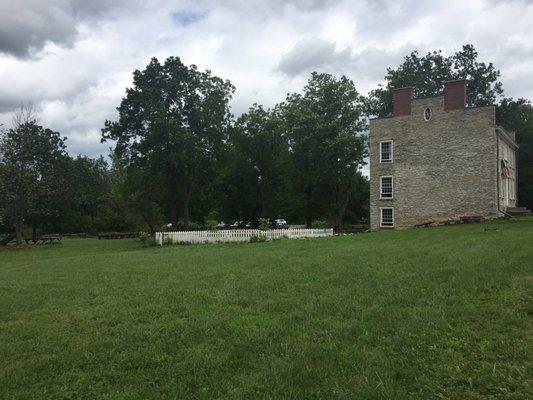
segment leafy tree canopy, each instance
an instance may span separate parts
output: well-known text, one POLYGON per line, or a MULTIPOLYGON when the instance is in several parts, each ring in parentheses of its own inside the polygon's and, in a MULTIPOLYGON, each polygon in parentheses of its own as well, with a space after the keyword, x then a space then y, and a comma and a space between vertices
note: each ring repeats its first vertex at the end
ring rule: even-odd
POLYGON ((0 200, 3 204, 4 212, 14 227, 17 235, 17 242, 22 243, 23 228, 28 221, 54 218, 52 203, 55 194, 58 175, 58 166, 66 155, 64 138, 57 132, 44 128, 32 120, 19 120, 14 127, 3 132, 0 141, 0 157, 2 165, 2 191, 0 200))
POLYGON ((283 113, 291 150, 293 182, 297 194, 294 204, 309 225, 314 218, 328 215, 337 227, 341 224, 355 184, 358 170, 363 163, 365 152, 365 138, 361 133, 367 128, 363 110, 362 99, 351 80, 344 76, 338 79, 328 74, 314 72, 305 87, 303 94, 293 94, 288 96, 283 107, 283 113))
POLYGON ((405 57, 402 63, 396 68, 388 68, 385 78, 386 83, 371 92, 365 101, 366 105, 366 112, 371 116, 377 116, 381 117, 389 115, 392 111, 392 89, 412 86, 416 97, 434 96, 443 91, 445 81, 460 79, 468 79, 467 104, 471 106, 493 104, 503 95, 502 83, 499 81, 500 71, 495 68, 493 64, 478 61, 478 54, 473 45, 469 44, 463 46, 462 50, 448 57, 444 56, 440 50, 431 52, 424 56, 415 51, 405 57))
POLYGON ((107 121, 102 132, 104 140, 111 139, 116 141, 116 152, 126 159, 126 165, 135 165, 153 172, 161 170, 165 173, 153 175, 161 178, 160 189, 164 191, 173 224, 177 224, 179 215, 177 209, 179 203, 182 209, 181 217, 187 225, 190 217, 190 201, 195 188, 200 187, 203 180, 207 179, 215 161, 222 151, 231 117, 228 104, 234 90, 230 82, 212 75, 210 71, 200 72, 195 65, 185 66, 178 57, 170 57, 162 64, 154 57, 144 71, 135 71, 133 75, 133 87, 128 90, 118 109, 119 113, 119 120, 115 122, 107 121))

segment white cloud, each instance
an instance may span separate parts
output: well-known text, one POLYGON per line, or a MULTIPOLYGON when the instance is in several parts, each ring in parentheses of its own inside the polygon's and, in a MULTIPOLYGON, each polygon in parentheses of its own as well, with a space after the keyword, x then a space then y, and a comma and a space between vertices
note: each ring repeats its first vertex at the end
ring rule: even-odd
POLYGON ((363 93, 373 88, 382 80, 388 66, 396 66, 403 56, 416 49, 422 53, 439 48, 447 54, 455 52, 465 43, 474 43, 482 61, 492 61, 502 72, 502 79, 507 96, 533 98, 533 78, 530 73, 533 62, 533 3, 525 1, 437 1, 305 0, 241 1, 233 0, 211 1, 147 1, 19 0, 0 0, 0 53, 0 99, 0 122, 9 123, 11 111, 22 102, 33 102, 40 111, 41 122, 67 136, 70 152, 93 155, 106 152, 109 144, 99 144, 100 132, 105 120, 116 116, 116 108, 130 83, 132 70, 144 68, 153 55, 162 60, 170 55, 179 56, 187 64, 193 63, 231 81, 237 88, 232 104, 234 113, 238 115, 255 102, 270 106, 285 98, 286 93, 301 90, 311 70, 315 69, 349 76, 363 93))

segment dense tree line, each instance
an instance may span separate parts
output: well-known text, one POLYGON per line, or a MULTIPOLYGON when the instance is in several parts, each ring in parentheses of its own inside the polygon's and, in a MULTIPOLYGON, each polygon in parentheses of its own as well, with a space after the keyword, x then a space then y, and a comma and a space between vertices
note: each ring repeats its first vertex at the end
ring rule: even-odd
POLYGON ((119 119, 107 122, 102 130, 102 141, 111 141, 114 145, 108 159, 68 156, 64 136, 39 125, 30 109, 20 109, 11 127, 2 131, 0 143, 0 217, 3 231, 15 231, 20 241, 23 235, 45 232, 71 232, 139 229, 153 231, 169 223, 175 228, 211 227, 218 221, 249 221, 259 218, 283 218, 309 226, 316 222, 340 228, 343 224, 364 223, 368 220, 368 182, 361 172, 366 154, 366 135, 368 117, 389 115, 392 109, 392 91, 394 87, 415 86, 417 96, 429 96, 441 93, 445 80, 468 78, 468 105, 497 104, 497 120, 507 129, 516 131, 519 144, 519 200, 524 205, 533 207, 533 142, 533 109, 529 100, 504 98, 498 70, 491 64, 480 62, 473 46, 468 45, 448 58, 438 51, 422 56, 413 51, 396 69, 388 68, 384 84, 365 96, 359 94, 353 82, 343 75, 339 78, 323 73, 313 73, 301 93, 288 94, 285 100, 269 109, 256 104, 236 119, 230 113, 229 103, 235 89, 230 82, 182 63, 178 57, 170 57, 162 64, 154 57, 143 71, 134 71, 133 82, 118 108, 119 119))
POLYGON ((80 232, 88 230, 92 231, 119 228, 125 224, 117 224, 117 220, 110 219, 106 215, 115 215, 115 210, 111 210, 110 193, 112 172, 103 158, 93 159, 84 156, 72 157, 67 154, 65 140, 59 133, 38 125, 32 111, 22 107, 15 115, 13 127, 2 132, 0 143, 0 217, 2 231, 8 232, 14 230, 20 243, 24 235, 35 235, 41 232, 80 232))
POLYGON ((340 227, 346 216, 357 222, 353 216, 365 214, 355 209, 366 207, 365 203, 354 205, 355 193, 368 183, 361 177, 360 167, 364 164, 366 122, 362 98, 351 81, 344 76, 339 79, 327 74, 313 73, 302 94, 289 94, 285 101, 269 110, 256 104, 233 122, 228 105, 235 88, 229 82, 214 76, 209 71, 201 72, 194 66, 186 66, 178 58, 170 57, 162 64, 154 57, 144 71, 135 71, 133 85, 127 92, 118 109, 120 118, 116 121, 106 121, 102 139, 116 141, 114 156, 124 167, 127 185, 133 197, 141 196, 152 217, 166 218, 174 227, 190 228, 191 222, 204 224, 206 220, 249 221, 259 217, 268 218, 282 217, 309 225, 316 219, 327 220, 336 227, 340 227))

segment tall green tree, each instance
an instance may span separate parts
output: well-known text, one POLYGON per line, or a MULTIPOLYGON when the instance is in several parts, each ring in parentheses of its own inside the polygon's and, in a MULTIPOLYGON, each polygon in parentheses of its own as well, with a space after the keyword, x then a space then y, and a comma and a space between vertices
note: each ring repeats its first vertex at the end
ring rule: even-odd
POLYGON ((357 174, 365 154, 365 137, 361 134, 366 128, 362 100, 352 81, 344 76, 338 79, 328 74, 314 72, 305 87, 303 94, 293 94, 288 96, 283 107, 284 118, 290 147, 292 164, 291 169, 295 203, 294 205, 309 226, 314 218, 328 216, 337 229, 341 225, 356 184, 357 174))
POLYGON ((199 71, 195 65, 185 66, 178 57, 170 57, 162 64, 154 57, 143 71, 135 71, 133 75, 133 87, 128 89, 118 109, 119 115, 118 121, 106 121, 102 134, 102 140, 116 140, 116 152, 124 158, 127 166, 145 168, 150 171, 157 170, 163 172, 152 177, 159 180, 159 189, 163 194, 173 224, 177 225, 180 215, 187 226, 190 220, 191 200, 195 191, 200 191, 209 183, 214 172, 213 168, 222 151, 231 117, 228 104, 234 90, 230 82, 212 75, 210 71, 199 71))
POLYGON ((54 194, 56 172, 58 164, 66 157, 64 138, 57 132, 42 127, 27 115, 17 118, 13 128, 4 131, 0 140, 0 158, 3 165, 3 191, 1 195, 4 210, 15 228, 18 243, 21 244, 23 239, 23 231, 27 221, 38 221, 42 223, 44 218, 54 218, 56 214, 51 201, 54 194))
POLYGON ((533 209, 533 107, 530 101, 525 99, 514 100, 510 98, 505 98, 497 108, 497 123, 510 131, 514 131, 516 135, 516 141, 519 146, 517 162, 518 176, 518 204, 533 209))
POLYGON ((285 175, 288 150, 288 142, 283 130, 282 121, 278 110, 265 110, 262 106, 254 104, 249 110, 238 118, 231 137, 235 152, 244 158, 245 166, 252 177, 252 189, 258 198, 258 215, 265 218, 275 216, 278 206, 280 193, 283 189, 283 180, 285 175))
POLYGON ((448 57, 444 56, 440 50, 431 52, 421 57, 418 52, 414 51, 403 59, 402 63, 396 68, 388 68, 385 78, 385 84, 370 92, 365 101, 367 113, 371 116, 377 116, 381 117, 389 115, 392 111, 392 92, 394 88, 400 88, 410 86, 414 87, 414 96, 419 97, 434 96, 443 91, 445 81, 460 79, 468 79, 467 100, 469 106, 495 104, 503 94, 502 84, 499 80, 500 71, 496 69, 492 63, 478 62, 478 54, 473 45, 467 44, 462 47, 462 50, 448 57))

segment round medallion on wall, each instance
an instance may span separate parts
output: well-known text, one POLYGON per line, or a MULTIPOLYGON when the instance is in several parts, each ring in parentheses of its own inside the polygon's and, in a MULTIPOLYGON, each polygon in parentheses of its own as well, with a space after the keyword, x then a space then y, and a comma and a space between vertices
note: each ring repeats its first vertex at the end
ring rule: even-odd
POLYGON ((430 109, 429 107, 424 110, 424 117, 425 121, 429 121, 432 117, 432 112, 431 107, 430 109))

